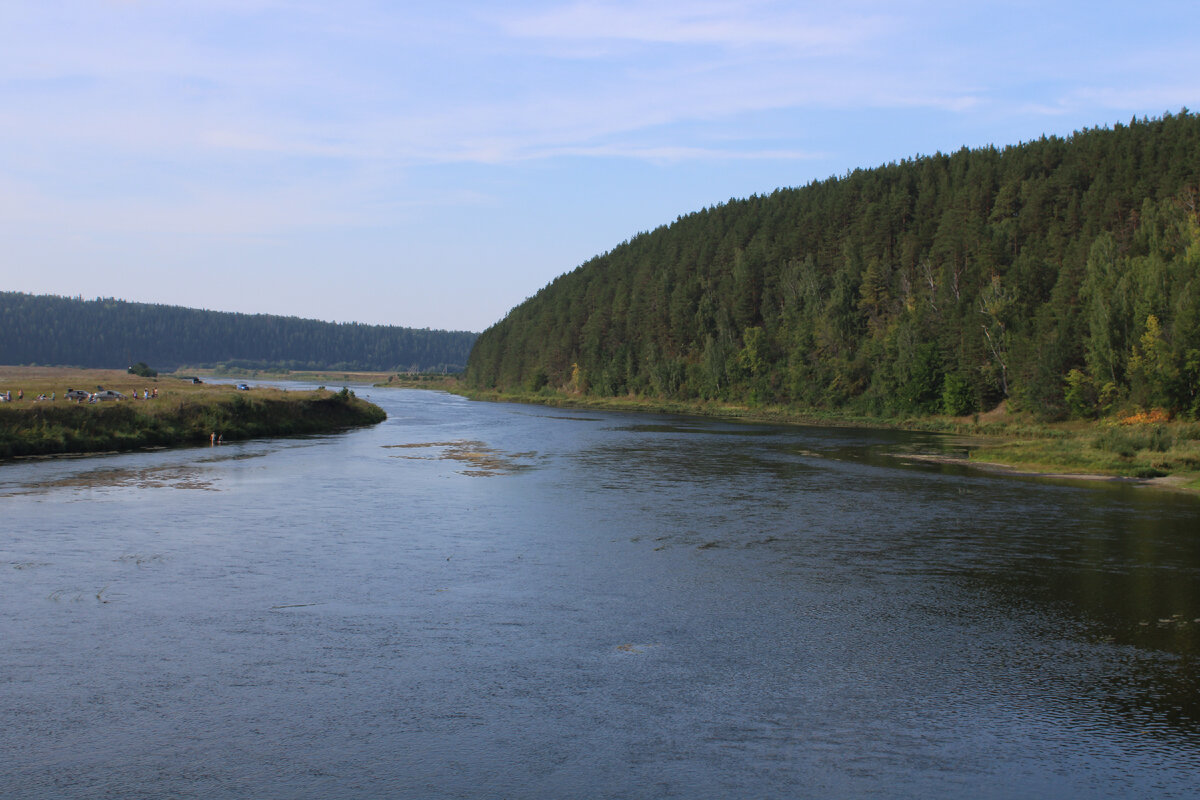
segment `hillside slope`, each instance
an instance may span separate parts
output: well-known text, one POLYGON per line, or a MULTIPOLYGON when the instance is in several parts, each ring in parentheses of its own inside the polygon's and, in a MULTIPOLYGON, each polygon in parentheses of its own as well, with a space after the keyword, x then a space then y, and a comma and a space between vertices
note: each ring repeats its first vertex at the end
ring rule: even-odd
POLYGON ((781 403, 873 413, 964 413, 991 408, 1004 400, 1047 417, 1095 414, 1116 404, 1155 406, 1193 415, 1200 411, 1200 117, 1184 112, 1010 146, 925 156, 704 209, 628 241, 555 280, 478 337, 470 358, 466 378, 473 388, 781 403))

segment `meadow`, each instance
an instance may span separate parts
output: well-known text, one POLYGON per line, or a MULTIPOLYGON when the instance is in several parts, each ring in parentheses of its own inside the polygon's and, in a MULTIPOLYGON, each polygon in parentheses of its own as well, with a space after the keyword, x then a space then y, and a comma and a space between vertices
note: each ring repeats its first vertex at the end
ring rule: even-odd
POLYGON ((0 367, 0 394, 14 398, 0 404, 0 458, 129 450, 153 447, 211 444, 217 438, 225 442, 258 437, 321 433, 380 422, 387 416, 381 409, 346 390, 294 391, 260 386, 243 392, 232 386, 194 382, 190 376, 137 377, 122 371, 40 367, 0 367), (121 392, 127 399, 95 403, 67 401, 66 395, 71 388, 93 392, 102 389, 121 392), (146 391, 158 396, 139 400, 146 391))

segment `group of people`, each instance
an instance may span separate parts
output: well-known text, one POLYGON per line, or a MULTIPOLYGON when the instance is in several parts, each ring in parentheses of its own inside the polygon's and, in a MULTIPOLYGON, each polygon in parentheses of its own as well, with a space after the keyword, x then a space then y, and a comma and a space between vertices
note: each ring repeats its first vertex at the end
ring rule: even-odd
MULTIPOLYGON (((158 387, 143 389, 140 395, 136 389, 131 392, 130 396, 134 399, 141 399, 146 400, 158 398, 158 387)), ((36 401, 47 401, 54 402, 57 398, 57 392, 52 392, 48 395, 43 392, 37 396, 36 401)), ((10 389, 0 393, 0 402, 14 402, 13 394, 10 389)), ((87 399, 86 394, 81 392, 78 396, 72 397, 73 391, 68 393, 67 399, 82 402, 87 399)), ((23 389, 17 389, 15 401, 22 401, 24 397, 23 389)))

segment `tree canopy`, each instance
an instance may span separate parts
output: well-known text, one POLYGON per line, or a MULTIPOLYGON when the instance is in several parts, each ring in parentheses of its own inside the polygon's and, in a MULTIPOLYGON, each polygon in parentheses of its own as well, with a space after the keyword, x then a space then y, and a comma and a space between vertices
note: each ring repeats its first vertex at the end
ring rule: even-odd
POLYGON ((550 388, 587 394, 783 403, 877 413, 969 413, 1007 402, 1046 417, 1094 415, 1120 401, 1196 415, 1200 408, 1200 119, 1187 111, 1013 145, 923 156, 703 209, 623 243, 552 282, 478 337, 469 361, 466 379, 477 388, 526 391, 550 388))
POLYGON ((161 370, 184 366, 226 366, 247 368, 330 369, 389 371, 462 371, 476 334, 472 333, 350 323, 337 323, 270 315, 250 315, 99 298, 92 300, 0 291, 0 363, 66 365, 84 367, 124 368, 138 360, 161 370))

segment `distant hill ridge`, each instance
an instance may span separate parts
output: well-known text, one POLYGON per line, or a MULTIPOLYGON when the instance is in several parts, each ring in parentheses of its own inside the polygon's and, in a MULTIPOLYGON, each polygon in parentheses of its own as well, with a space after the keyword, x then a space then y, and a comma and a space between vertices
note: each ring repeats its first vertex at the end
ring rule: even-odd
POLYGON ((479 336, 466 371, 469 385, 482 389, 778 403, 884 414, 981 412, 1003 401, 1046 417, 1089 416, 1123 406, 1163 407, 1175 413, 1200 415, 1200 118, 1183 112, 1019 144, 925 156, 706 208, 630 240, 561 276, 479 336))
POLYGON ((248 368, 329 369, 385 371, 462 371, 474 340, 475 333, 347 323, 334 323, 291 317, 211 311, 102 298, 91 300, 0 291, 0 363, 122 368, 140 360, 156 369, 169 370, 182 366, 224 366, 248 368))

